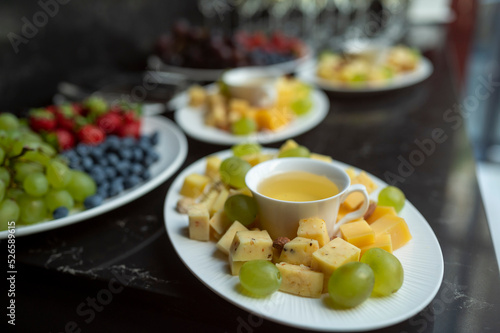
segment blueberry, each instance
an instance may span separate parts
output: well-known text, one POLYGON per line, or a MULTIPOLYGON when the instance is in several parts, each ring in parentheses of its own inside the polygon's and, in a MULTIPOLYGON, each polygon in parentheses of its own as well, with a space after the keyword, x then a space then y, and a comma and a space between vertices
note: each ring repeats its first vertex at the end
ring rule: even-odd
POLYGON ((94 146, 90 153, 90 154, 96 161, 102 158, 104 153, 104 149, 100 146, 94 146))
POLYGON ((156 152, 152 150, 153 151, 148 152, 147 158, 152 158, 150 159, 154 162, 153 163, 158 161, 159 159, 159 154, 156 152))
POLYGON ((154 146, 156 146, 158 144, 159 140, 159 132, 157 131, 155 131, 150 137, 149 139, 151 144, 154 146))
POLYGON ((88 156, 86 156, 82 158, 81 163, 82 168, 89 173, 92 168, 94 164, 93 159, 88 156))
POLYGON ((114 166, 107 166, 109 167, 105 167, 104 172, 105 170, 106 178, 110 180, 111 180, 115 178, 117 174, 117 172, 114 166))
POLYGON ((121 161, 116 165, 116 169, 118 173, 118 174, 124 177, 128 176, 130 173, 130 171, 131 165, 129 161, 121 161))
POLYGON ((115 166, 119 163, 120 159, 115 153, 110 153, 108 154, 107 155, 107 159, 110 165, 114 165, 115 166))
POLYGON ((120 193, 124 190, 124 186, 123 181, 121 178, 118 178, 111 182, 111 183, 109 191, 109 196, 111 197, 116 195, 120 193))
POLYGON ((145 167, 138 163, 135 163, 131 165, 130 170, 131 174, 136 175, 141 175, 144 171, 145 167))
POLYGON ((126 137, 121 140, 121 142, 122 146, 127 147, 131 147, 135 145, 136 144, 136 140, 132 137, 126 137))
POLYGON ((139 140, 138 146, 143 152, 147 152, 153 149, 153 147, 149 141, 150 140, 141 140, 140 142, 139 140))
POLYGON ((53 218, 56 219, 62 218, 67 216, 69 213, 69 211, 67 207, 62 206, 57 208, 56 208, 53 213, 53 218))
POLYGON ((98 163, 97 164, 103 167, 105 167, 109 166, 109 162, 107 158, 102 157, 94 162, 98 163))
POLYGON ((79 157, 75 155, 75 156, 70 157, 69 162, 68 164, 71 169, 75 169, 79 166, 81 162, 79 157))
POLYGON ((138 176, 134 175, 130 175, 132 176, 126 178, 124 182, 124 187, 127 189, 137 185, 141 182, 141 180, 138 176))
POLYGON ((95 166, 89 173, 96 183, 98 185, 105 181, 107 177, 106 178, 106 174, 104 168, 100 166, 95 166))
POLYGON ((144 157, 144 153, 142 149, 138 147, 134 147, 132 151, 133 152, 133 156, 132 160, 136 162, 141 162, 144 157))
POLYGON ((134 155, 132 150, 128 148, 124 148, 119 151, 119 156, 120 156, 122 160, 130 160, 132 159, 134 155))
POLYGON ((105 181, 105 182, 100 183, 97 189, 97 193, 95 193, 101 196, 101 197, 106 198, 109 196, 110 184, 110 183, 105 181))
POLYGON ((145 169, 141 176, 141 177, 143 180, 147 180, 151 178, 151 174, 150 170, 146 169, 145 169))
POLYGON ((99 195, 97 193, 96 195, 88 196, 84 201, 84 205, 86 209, 90 209, 98 206, 102 204, 104 198, 99 195))
POLYGON ((107 147, 107 150, 114 151, 119 151, 119 150, 121 146, 121 142, 120 138, 114 135, 109 135, 111 136, 108 136, 105 143, 107 147))
POLYGON ((77 145, 75 149, 76 149, 77 154, 83 157, 89 155, 92 149, 92 147, 88 145, 80 143, 80 144, 77 145))

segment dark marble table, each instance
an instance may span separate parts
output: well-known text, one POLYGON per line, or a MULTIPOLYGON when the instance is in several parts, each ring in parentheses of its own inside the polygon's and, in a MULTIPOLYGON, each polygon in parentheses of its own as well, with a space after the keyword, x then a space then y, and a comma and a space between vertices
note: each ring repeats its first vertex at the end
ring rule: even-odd
MULTIPOLYGON (((435 65, 435 72, 428 80, 413 87, 379 95, 347 96, 330 95, 331 107, 329 114, 319 126, 295 139, 315 152, 330 155, 335 159, 361 168, 387 181, 394 180, 430 224, 441 245, 445 263, 444 280, 434 300, 419 314, 397 325, 379 331, 388 332, 495 332, 500 326, 500 277, 476 177, 474 161, 461 116, 455 112, 459 103, 452 71, 444 52, 432 52, 427 55, 435 65)), ((165 232, 163 212, 164 199, 171 183, 172 178, 151 192, 125 206, 83 222, 48 232, 17 238, 16 327, 19 332, 175 332, 179 331, 240 332, 293 332, 298 330, 255 317, 220 298, 195 278, 178 258, 165 232)), ((208 154, 225 148, 189 139, 189 154, 183 168, 208 154)), ((1 240, 0 247, 6 249, 7 242, 1 240)))

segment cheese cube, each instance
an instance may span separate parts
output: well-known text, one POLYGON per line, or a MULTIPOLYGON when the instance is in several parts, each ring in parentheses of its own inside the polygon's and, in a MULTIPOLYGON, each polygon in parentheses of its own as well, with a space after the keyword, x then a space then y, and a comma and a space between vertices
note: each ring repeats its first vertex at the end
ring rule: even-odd
POLYGON ((384 215, 371 224, 371 226, 376 236, 383 233, 387 233, 391 235, 392 247, 393 250, 396 250, 406 244, 412 237, 410 233, 409 229, 404 219, 400 217, 391 215, 384 215))
POLYGON ((280 153, 290 149, 295 148, 299 146, 297 142, 292 139, 288 139, 280 148, 279 151, 280 153))
POLYGON ((324 220, 319 218, 308 218, 299 220, 299 227, 297 232, 297 236, 317 240, 320 248, 330 241, 330 238, 327 231, 326 224, 324 220))
POLYGON ((194 85, 189 88, 188 92, 189 98, 189 105, 193 107, 198 107, 200 106, 206 102, 207 95, 206 90, 202 87, 198 85, 194 85))
POLYGON ((222 161, 219 157, 215 156, 208 156, 206 160, 206 164, 205 175, 209 177, 214 180, 216 180, 220 178, 219 168, 222 161))
POLYGON ((381 248, 385 250, 390 253, 392 253, 392 246, 391 235, 387 233, 383 233, 378 235, 375 237, 374 243, 371 244, 363 247, 360 247, 361 252, 361 256, 367 251, 372 248, 381 248))
POLYGON ((184 182, 180 192, 181 195, 193 198, 195 198, 202 194, 205 187, 210 181, 210 177, 203 175, 194 173, 187 176, 184 180, 184 182))
POLYGON ((229 250, 229 256, 231 261, 246 261, 262 259, 265 260, 272 260, 273 252, 272 253, 273 246, 273 242, 267 231, 263 230, 261 231, 238 231, 235 235, 229 250))
POLYGON ((219 193, 217 197, 214 201, 212 205, 209 210, 210 214, 213 215, 218 211, 222 210, 224 207, 225 202, 229 194, 228 190, 225 188, 223 188, 219 193))
POLYGON ((370 224, 374 222, 378 219, 385 215, 388 215, 397 216, 397 213, 394 207, 390 206, 381 206, 377 205, 374 211, 370 217, 368 217, 366 221, 370 224))
POLYGON ((232 223, 227 217, 224 211, 225 210, 220 210, 213 215, 209 222, 211 227, 218 236, 221 237, 231 225, 232 223))
POLYGON ((230 256, 229 261, 230 270, 232 275, 235 276, 239 275, 239 272, 241 268, 246 261, 233 261, 230 256))
POLYGON ((235 236, 236 232, 248 230, 246 227, 239 222, 238 221, 234 221, 229 228, 220 239, 217 243, 216 246, 219 250, 226 254, 229 254, 229 249, 235 236))
POLYGON ((210 192, 202 197, 203 198, 199 203, 205 205, 209 211, 210 216, 214 215, 212 214, 210 214, 210 209, 217 198, 219 194, 218 190, 212 189, 210 192))
POLYGON ((313 253, 312 258, 311 268, 316 271, 322 272, 324 275, 324 287, 323 291, 326 292, 328 285, 328 281, 331 275, 334 271, 345 263, 359 261, 360 253, 360 249, 340 238, 335 238, 324 246, 313 253))
MULTIPOLYGON (((369 176, 362 170, 353 180, 352 178, 351 184, 359 184, 364 185, 368 193, 369 194, 373 192, 377 187, 377 186, 369 176)), ((358 192, 354 192, 349 195, 343 203, 344 206, 349 210, 354 210, 362 204, 364 200, 364 196, 358 192)))
POLYGON ((202 241, 208 241, 210 237, 209 216, 208 210, 205 205, 201 204, 195 204, 190 206, 188 210, 189 226, 189 238, 202 241))
POLYGON ((251 164, 253 166, 254 166, 260 163, 271 159, 273 156, 272 154, 254 153, 256 154, 251 154, 245 155, 241 158, 251 164))
POLYGON ((312 253, 319 249, 319 245, 317 240, 300 237, 297 237, 285 244, 281 253, 279 261, 288 263, 296 265, 301 265, 310 266, 312 258, 312 253))
POLYGON ((342 238, 353 245, 357 247, 361 247, 369 245, 374 243, 375 237, 375 233, 367 222, 363 220, 344 224, 340 227, 342 238))
POLYGON ((356 173, 355 169, 351 167, 352 168, 349 168, 345 170, 349 177, 351 181, 351 182, 355 179, 356 175, 356 173))
POLYGON ((314 159, 326 162, 332 162, 333 160, 330 156, 318 154, 316 153, 311 153, 310 156, 311 159, 314 159))
POLYGON ((321 296, 323 290, 324 274, 320 272, 315 272, 309 267, 301 265, 295 265, 283 262, 276 265, 282 276, 282 281, 279 290, 292 294, 300 296, 318 298, 321 296))

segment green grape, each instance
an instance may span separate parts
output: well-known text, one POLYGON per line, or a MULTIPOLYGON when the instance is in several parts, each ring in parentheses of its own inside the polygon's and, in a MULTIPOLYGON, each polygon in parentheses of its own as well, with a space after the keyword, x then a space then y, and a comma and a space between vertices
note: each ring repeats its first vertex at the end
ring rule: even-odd
POLYGON ((71 171, 66 164, 58 160, 53 159, 47 164, 46 171, 46 176, 48 180, 50 185, 54 188, 59 189, 64 188, 69 182, 71 178, 71 171))
POLYGON ((5 184, 9 185, 10 183, 11 177, 9 171, 4 167, 0 167, 0 180, 5 182, 5 184))
POLYGON ((227 217, 231 221, 238 221, 246 226, 250 225, 255 219, 257 215, 257 206, 255 200, 251 197, 242 194, 238 194, 230 197, 226 200, 224 207, 224 211, 227 217))
POLYGON ((6 154, 4 149, 0 147, 0 164, 3 164, 5 159, 6 154))
POLYGON ((17 221, 19 217, 20 211, 20 210, 16 202, 10 199, 6 199, 0 203, 0 230, 7 230, 8 225, 7 223, 11 221, 17 221))
POLYGON ((247 117, 243 117, 236 121, 231 125, 231 132, 236 135, 248 135, 255 132, 257 130, 257 126, 256 121, 252 119, 247 117))
POLYGON ((6 194, 7 187, 8 187, 6 183, 2 180, 0 180, 0 202, 3 201, 4 198, 6 194))
POLYGON ((71 177, 66 187, 67 192, 68 191, 75 201, 79 202, 83 202, 87 197, 92 195, 96 193, 96 185, 93 179, 87 174, 83 172, 75 170, 71 170, 71 177))
POLYGON ((245 180, 245 176, 247 172, 251 169, 251 165, 247 162, 238 157, 234 156, 226 159, 222 162, 219 169, 220 173, 221 179, 224 183, 236 188, 241 188, 246 186, 245 180))
POLYGON ((51 158, 43 153, 37 150, 33 151, 27 151, 27 152, 23 154, 22 159, 25 161, 40 163, 41 165, 45 166, 49 163, 51 158))
POLYGON ((18 199, 18 205, 20 210, 20 214, 19 218, 22 223, 27 224, 31 224, 39 222, 43 220, 47 217, 47 209, 45 203, 43 199, 30 196, 27 194, 22 194, 18 199))
POLYGON ((0 129, 9 131, 10 130, 16 130, 19 126, 19 121, 16 116, 10 113, 4 113, 0 114, 0 129))
POLYGON ((297 146, 299 147, 291 148, 279 153, 278 158, 291 157, 309 157, 310 155, 310 150, 303 146, 297 146))
POLYGON ((25 142, 18 139, 13 139, 15 140, 12 140, 10 145, 10 149, 7 153, 7 156, 10 157, 17 156, 21 154, 24 147, 25 142))
POLYGON ((256 154, 260 152, 262 147, 258 144, 254 143, 244 143, 233 146, 232 149, 231 147, 234 156, 241 157, 248 155, 256 154))
POLYGON ((27 175, 23 182, 23 187, 26 193, 32 196, 36 197, 40 197, 46 194, 49 189, 49 183, 46 176, 40 172, 36 172, 31 174, 27 175))
POLYGON ((399 260, 392 254, 380 248, 372 248, 364 253, 360 261, 369 265, 373 270, 375 278, 375 282, 372 294, 374 296, 387 296, 395 292, 401 288, 404 278, 404 270, 399 260))
POLYGON ((282 280, 281 274, 277 267, 269 261, 265 260, 252 260, 243 264, 239 273, 239 280, 244 289, 250 293, 257 296, 267 296, 278 290, 281 284, 282 280))
POLYGON ((18 200, 19 197, 25 193, 22 189, 18 188, 11 187, 7 189, 6 193, 6 197, 13 200, 18 200))
POLYGON ((44 196, 45 203, 49 212, 53 212, 57 208, 63 206, 71 210, 74 206, 74 202, 73 198, 69 192, 65 190, 52 189, 44 196))
POLYGON ((331 276, 328 283, 328 291, 331 298, 335 304, 345 308, 355 307, 365 301, 370 295, 373 289, 375 279, 374 274, 370 266, 364 263, 356 262, 350 262, 337 268, 331 276))
POLYGON ((303 115, 305 114, 311 109, 312 105, 312 101, 308 98, 301 98, 303 99, 298 99, 292 102, 290 106, 293 112, 297 115, 303 115))
POLYGON ((399 188, 392 186, 388 186, 381 190, 378 197, 378 205, 383 206, 393 206, 398 213, 403 207, 406 199, 404 194, 399 188))
POLYGON ((15 162, 14 167, 13 165, 14 173, 14 180, 20 183, 22 183, 26 177, 28 175, 32 173, 39 172, 43 172, 43 165, 39 164, 40 163, 28 162, 15 162))

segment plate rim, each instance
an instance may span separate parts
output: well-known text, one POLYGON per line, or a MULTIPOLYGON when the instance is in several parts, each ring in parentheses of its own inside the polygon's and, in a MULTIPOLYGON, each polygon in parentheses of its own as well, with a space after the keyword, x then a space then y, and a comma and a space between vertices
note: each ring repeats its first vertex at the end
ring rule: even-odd
MULTIPOLYGON (((201 168, 201 165, 208 156, 216 156, 223 157, 232 155, 231 149, 227 149, 213 153, 199 159, 188 166, 173 180, 172 184, 167 193, 164 204, 164 222, 167 235, 177 255, 191 273, 211 291, 220 297, 232 304, 245 311, 282 325, 292 327, 316 331, 332 331, 339 332, 368 331, 388 327, 404 321, 416 315, 432 302, 439 290, 442 284, 444 275, 444 260, 441 247, 438 239, 430 225, 420 212, 412 203, 407 200, 405 204, 413 211, 421 221, 423 226, 430 235, 437 248, 438 264, 439 263, 438 282, 421 303, 406 313, 392 319, 374 325, 370 325, 351 327, 320 327, 303 324, 291 324, 260 311, 254 311, 248 306, 230 298, 231 297, 218 290, 207 281, 193 271, 192 267, 187 263, 180 251, 176 242, 175 237, 186 237, 186 235, 171 235, 168 220, 168 215, 172 214, 175 209, 175 202, 173 206, 172 200, 179 197, 178 191, 183 182, 182 177, 187 174, 201 168)), ((333 162, 343 168, 352 167, 358 172, 363 170, 362 169, 334 159, 333 162)), ((379 178, 367 172, 368 175, 380 183, 387 184, 379 178)), ((264 148, 264 152, 277 152, 277 149, 269 148, 264 148)), ((321 303, 321 298, 316 300, 321 303)), ((295 297, 300 296, 291 295, 295 297)))
MULTIPOLYGON (((153 128, 147 130, 155 131, 156 130, 160 131, 160 136, 162 130, 168 129, 173 136, 177 139, 178 149, 177 154, 167 168, 161 171, 157 175, 141 185, 118 197, 109 199, 101 205, 91 209, 80 211, 60 219, 45 221, 30 225, 26 225, 16 224, 15 235, 20 237, 43 232, 82 222, 88 219, 108 212, 124 205, 146 194, 160 185, 175 173, 182 165, 187 157, 188 147, 187 140, 183 132, 177 126, 174 122, 167 118, 159 116, 143 117, 143 126, 146 123, 153 128)), ((0 232, 0 239, 7 239, 9 231, 5 230, 0 232)))
MULTIPOLYGON (((193 129, 185 119, 185 112, 199 111, 187 105, 177 109, 174 114, 174 119, 179 126, 187 135, 196 140, 208 143, 227 146, 245 142, 256 142, 262 144, 269 144, 285 140, 303 134, 319 125, 325 118, 328 114, 330 109, 330 103, 326 93, 313 87, 312 94, 313 102, 319 106, 314 106, 308 113, 301 116, 297 116, 293 121, 284 128, 276 132, 262 132, 247 136, 237 136, 221 130, 206 125, 201 128, 207 129, 201 132, 195 130, 198 128, 193 129), (205 131, 213 131, 216 136, 211 138, 205 131), (303 119, 308 120, 310 123, 303 126, 300 124, 303 119)), ((186 92, 176 98, 177 104, 179 104, 186 100, 186 92)), ((210 88, 214 85, 209 85, 205 87, 210 88)))
POLYGON ((298 77, 302 80, 326 91, 337 93, 356 94, 378 93, 401 89, 412 86, 424 81, 431 76, 434 71, 434 67, 431 61, 422 55, 419 68, 411 73, 401 74, 393 80, 388 81, 388 84, 377 86, 364 86, 357 88, 353 88, 336 85, 331 83, 327 79, 318 78, 315 73, 316 73, 317 60, 314 60, 298 69, 298 77))

